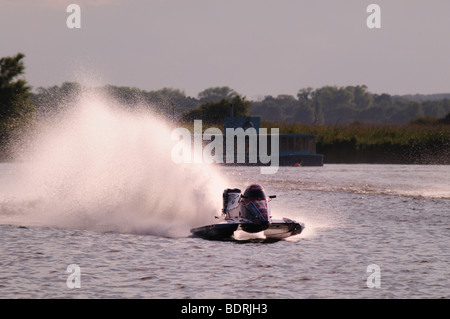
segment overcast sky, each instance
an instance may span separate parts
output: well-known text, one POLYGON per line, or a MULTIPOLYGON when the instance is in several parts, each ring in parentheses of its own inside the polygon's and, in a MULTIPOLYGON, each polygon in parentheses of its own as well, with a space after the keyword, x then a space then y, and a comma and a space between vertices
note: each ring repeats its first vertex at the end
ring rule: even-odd
POLYGON ((344 86, 365 84, 372 93, 407 94, 450 93, 450 0, 340 0, 127 0, 0 0, 0 57, 25 53, 26 78, 33 87, 59 85, 65 81, 84 81, 88 78, 93 78, 100 83, 136 87, 146 90, 155 90, 165 87, 181 89, 191 96, 195 96, 204 89, 215 86, 228 86, 251 99, 268 95, 289 94, 296 95, 299 89, 307 87, 317 88, 326 85, 344 86), (81 6, 81 29, 68 29, 66 8, 71 2, 81 6), (381 29, 369 29, 365 21, 369 15, 365 9, 373 2, 381 7, 381 29))

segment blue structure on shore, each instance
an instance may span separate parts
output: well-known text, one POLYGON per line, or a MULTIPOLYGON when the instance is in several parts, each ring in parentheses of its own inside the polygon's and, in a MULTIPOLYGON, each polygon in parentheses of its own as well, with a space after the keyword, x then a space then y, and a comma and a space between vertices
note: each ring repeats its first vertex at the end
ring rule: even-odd
POLYGON ((323 166, 323 154, 316 154, 316 135, 306 134, 279 134, 280 141, 279 162, 279 166, 323 166))
MULTIPOLYGON (((323 154, 316 154, 316 135, 308 134, 279 134, 279 166, 323 166, 323 154)), ((262 135, 260 133, 260 117, 232 117, 232 110, 231 112, 231 116, 224 119, 224 131, 228 128, 236 129, 237 128, 242 128, 245 130, 249 128, 255 128, 259 146, 259 139, 262 135)), ((248 154, 246 154, 246 163, 231 163, 235 165, 263 165, 258 157, 257 163, 250 163, 248 160, 248 154)), ((271 150, 271 142, 270 133, 269 136, 264 136, 268 142, 267 149, 271 150)), ((224 139, 224 150, 226 147, 226 142, 224 139)), ((246 147, 247 152, 249 148, 247 144, 246 147)))

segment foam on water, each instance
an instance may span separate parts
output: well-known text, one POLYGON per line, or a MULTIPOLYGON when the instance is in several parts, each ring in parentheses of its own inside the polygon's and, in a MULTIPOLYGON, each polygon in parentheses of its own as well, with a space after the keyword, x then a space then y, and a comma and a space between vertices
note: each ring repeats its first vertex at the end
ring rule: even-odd
POLYGON ((26 162, 18 177, 8 181, 8 197, 2 199, 0 214, 3 220, 6 216, 12 224, 34 225, 133 233, 141 233, 168 236, 185 236, 193 226, 211 222, 221 208, 221 192, 228 185, 217 169, 206 164, 175 164, 171 158, 171 148, 177 141, 171 141, 171 127, 161 119, 148 111, 128 111, 107 97, 85 91, 75 107, 39 124, 27 137, 28 141, 18 149, 19 159, 26 162))

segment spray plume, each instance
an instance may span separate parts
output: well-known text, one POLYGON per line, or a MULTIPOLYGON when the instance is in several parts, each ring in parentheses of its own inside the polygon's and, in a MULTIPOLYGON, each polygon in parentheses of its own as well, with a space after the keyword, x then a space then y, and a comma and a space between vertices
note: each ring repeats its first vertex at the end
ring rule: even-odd
POLYGON ((176 164, 171 159, 171 150, 175 142, 171 140, 171 127, 160 118, 147 111, 130 111, 99 93, 84 92, 74 106, 57 115, 38 124, 28 135, 28 142, 17 150, 22 163, 20 177, 11 189, 15 203, 9 201, 8 210, 10 219, 23 225, 53 226, 66 228, 170 236, 184 236, 189 233, 190 227, 209 222, 221 209, 221 193, 226 184, 216 167, 204 164, 176 164))

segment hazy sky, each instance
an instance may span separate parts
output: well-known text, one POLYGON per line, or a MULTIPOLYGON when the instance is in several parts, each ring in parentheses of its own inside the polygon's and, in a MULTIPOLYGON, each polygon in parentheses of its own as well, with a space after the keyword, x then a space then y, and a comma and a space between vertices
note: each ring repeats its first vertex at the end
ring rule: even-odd
POLYGON ((126 1, 112 0, 0 0, 0 57, 25 52, 26 78, 33 87, 59 85, 65 81, 83 81, 90 76, 104 84, 138 87, 147 91, 167 87, 182 89, 190 96, 195 96, 204 89, 214 86, 228 86, 251 99, 266 95, 290 94, 296 95, 299 89, 307 87, 317 88, 326 85, 342 86, 364 84, 374 93, 407 94, 450 93, 450 0, 444 0, 339 0, 130 0, 126 1), (369 29, 366 24, 367 6, 376 2, 381 8, 381 29, 369 29), (65 23, 69 15, 65 10, 71 2, 81 6, 81 29, 69 29, 65 23))

